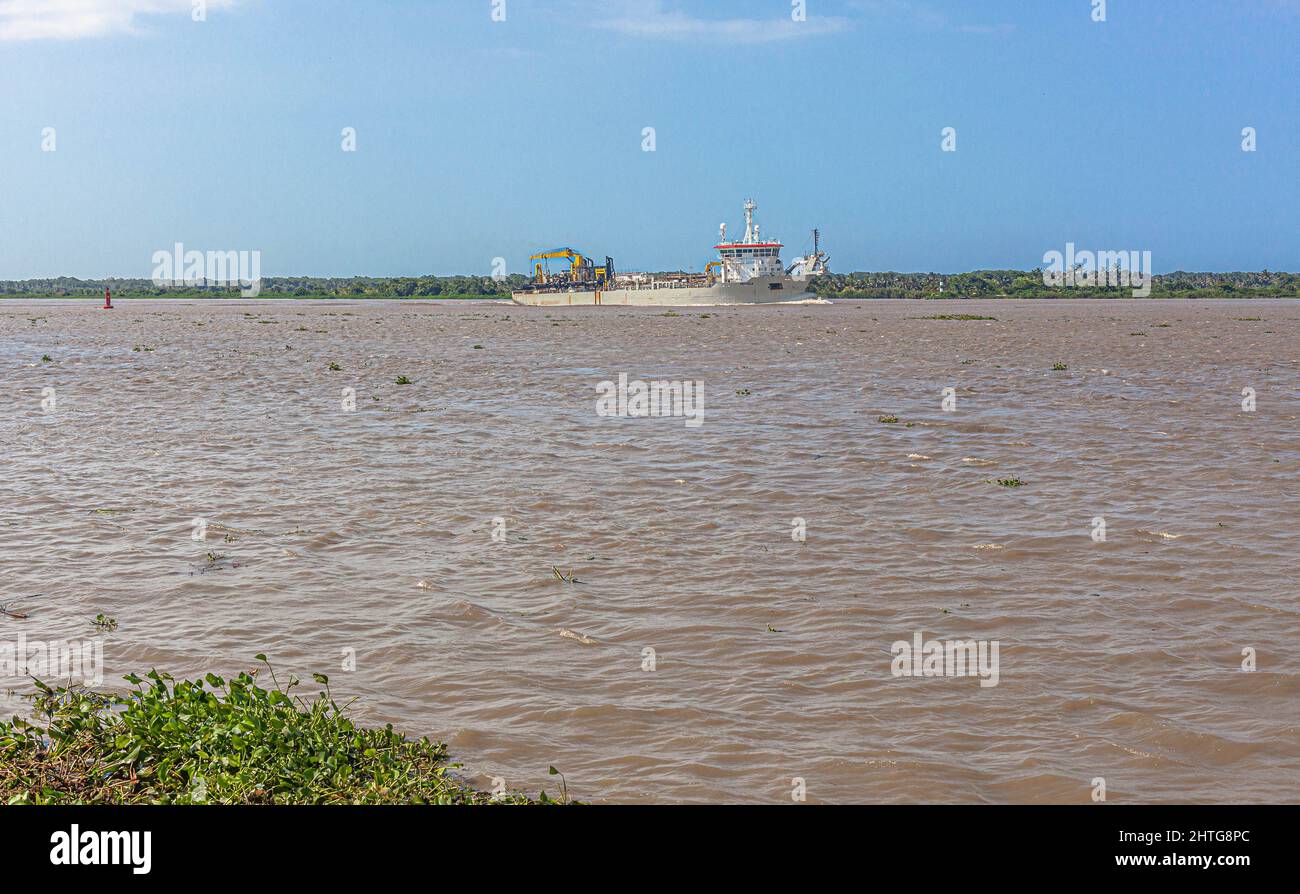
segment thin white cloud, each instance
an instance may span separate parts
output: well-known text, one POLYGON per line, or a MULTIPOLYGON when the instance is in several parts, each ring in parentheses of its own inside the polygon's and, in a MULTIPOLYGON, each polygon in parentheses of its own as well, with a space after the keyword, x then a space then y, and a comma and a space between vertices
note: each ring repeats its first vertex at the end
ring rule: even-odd
MULTIPOLYGON (((165 14, 192 18, 196 4, 195 0, 0 0, 0 41, 45 40, 72 40, 107 36, 120 33, 140 33, 141 27, 137 20, 140 16, 165 14)), ((206 13, 210 15, 213 10, 230 6, 237 0, 206 0, 206 13)))
POLYGON ((957 29, 964 33, 988 35, 995 34, 1005 34, 1010 33, 1016 30, 1015 24, 1002 24, 985 25, 975 24, 959 25, 957 29))
POLYGON ((911 0, 851 0, 850 6, 861 10, 874 17, 881 17, 904 20, 923 27, 934 28, 947 27, 948 21, 944 14, 930 8, 927 4, 915 2, 911 0))
POLYGON ((988 24, 973 23, 969 24, 954 24, 947 15, 918 0, 849 0, 850 7, 861 11, 873 18, 900 21, 925 29, 936 30, 956 30, 963 33, 985 35, 1010 33, 1016 30, 1016 25, 1004 23, 988 24))
POLYGON ((817 36, 844 30, 850 27, 850 22, 844 18, 808 15, 805 21, 795 21, 789 13, 761 18, 704 18, 670 6, 663 0, 620 0, 603 4, 606 15, 590 22, 596 27, 644 39, 697 40, 736 44, 758 44, 817 36))

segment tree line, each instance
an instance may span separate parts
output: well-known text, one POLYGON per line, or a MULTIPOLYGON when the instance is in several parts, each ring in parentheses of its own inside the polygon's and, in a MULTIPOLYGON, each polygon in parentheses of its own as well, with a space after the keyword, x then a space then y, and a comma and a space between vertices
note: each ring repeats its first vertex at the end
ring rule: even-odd
MULTIPOLYGON (((986 270, 952 274, 936 273, 864 272, 823 274, 810 280, 810 289, 823 298, 864 299, 1033 298, 1124 297, 1133 294, 1130 286, 1092 286, 1048 287, 1041 270, 986 270)), ((326 298, 503 298, 529 281, 522 273, 498 278, 483 276, 356 277, 263 277, 261 295, 265 297, 326 298)), ((1177 272, 1152 276, 1152 297, 1172 298, 1259 297, 1300 297, 1300 274, 1265 271, 1253 272, 1209 273, 1177 272)), ((60 277, 19 281, 0 281, 0 295, 35 297, 89 297, 101 295, 106 287, 120 298, 173 297, 230 297, 239 295, 239 286, 212 285, 158 286, 148 279, 114 278, 95 280, 60 277)))

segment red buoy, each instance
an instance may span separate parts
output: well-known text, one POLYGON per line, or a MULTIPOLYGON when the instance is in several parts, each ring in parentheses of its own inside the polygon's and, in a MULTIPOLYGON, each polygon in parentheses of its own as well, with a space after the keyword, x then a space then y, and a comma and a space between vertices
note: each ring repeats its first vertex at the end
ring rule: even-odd
POLYGON ((105 289, 105 302, 102 309, 113 309, 111 303, 111 294, 110 290, 107 286, 105 289))

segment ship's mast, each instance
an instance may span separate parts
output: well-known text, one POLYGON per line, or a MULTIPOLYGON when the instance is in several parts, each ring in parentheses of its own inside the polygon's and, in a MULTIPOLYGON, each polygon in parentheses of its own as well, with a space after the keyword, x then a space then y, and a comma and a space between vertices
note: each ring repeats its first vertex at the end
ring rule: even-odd
POLYGON ((745 243, 752 243, 757 241, 757 234, 754 226, 753 217, 756 207, 756 203, 751 199, 747 199, 744 205, 746 225, 745 243))

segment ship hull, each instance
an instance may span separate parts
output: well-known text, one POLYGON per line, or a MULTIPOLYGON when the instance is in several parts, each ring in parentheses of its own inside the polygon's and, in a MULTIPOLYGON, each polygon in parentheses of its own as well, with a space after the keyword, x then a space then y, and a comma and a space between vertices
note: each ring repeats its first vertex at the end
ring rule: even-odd
POLYGON ((551 292, 515 292, 511 299, 517 304, 529 306, 647 306, 670 307, 774 304, 817 300, 817 296, 805 288, 803 283, 788 279, 760 278, 744 283, 723 283, 710 286, 671 288, 644 288, 551 292))

